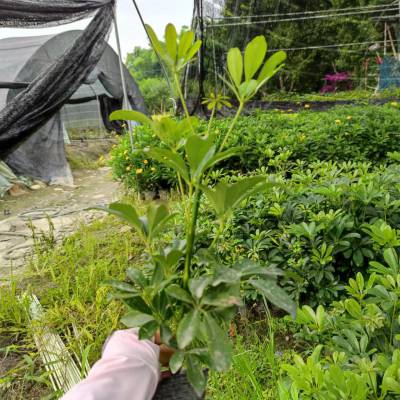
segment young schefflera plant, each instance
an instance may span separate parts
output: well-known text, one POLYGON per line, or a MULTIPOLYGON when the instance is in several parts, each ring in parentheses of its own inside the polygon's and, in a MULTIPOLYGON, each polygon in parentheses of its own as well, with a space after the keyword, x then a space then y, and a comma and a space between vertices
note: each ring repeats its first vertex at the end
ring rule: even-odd
POLYGON ((220 107, 220 100, 229 103, 225 97, 215 96, 209 102, 212 116, 205 131, 200 131, 197 118, 189 116, 180 86, 181 76, 185 66, 196 56, 201 44, 190 30, 178 35, 173 24, 168 24, 165 31, 165 44, 159 41, 151 27, 147 27, 153 47, 163 61, 172 76, 185 111, 185 118, 180 120, 163 115, 151 118, 136 111, 124 110, 112 112, 110 120, 133 120, 149 127, 162 143, 162 147, 152 147, 143 150, 148 158, 152 158, 168 166, 176 172, 179 184, 178 189, 184 212, 184 234, 181 240, 165 246, 160 243, 160 234, 174 218, 165 205, 159 203, 148 206, 146 214, 142 215, 131 205, 115 203, 104 209, 131 225, 143 242, 146 252, 146 265, 141 267, 130 267, 127 272, 129 283, 116 281, 110 282, 116 290, 115 297, 123 299, 129 311, 123 316, 122 321, 127 327, 139 327, 140 339, 151 338, 159 329, 163 343, 177 349, 170 362, 170 369, 174 373, 185 367, 189 381, 198 394, 203 391, 206 383, 204 368, 211 368, 218 371, 226 370, 231 364, 232 348, 228 335, 229 325, 242 301, 241 291, 242 287, 252 287, 272 303, 294 315, 296 306, 276 281, 282 272, 272 267, 262 266, 248 260, 232 265, 223 264, 213 251, 226 222, 245 199, 258 192, 269 190, 274 185, 273 178, 266 176, 251 176, 234 183, 218 182, 214 187, 209 186, 209 174, 220 161, 238 154, 241 148, 226 148, 227 141, 244 106, 257 92, 282 66, 285 54, 280 51, 265 61, 267 45, 264 37, 258 36, 247 45, 243 57, 239 49, 230 49, 228 56, 228 82, 239 103, 239 107, 227 133, 224 137, 219 137, 213 130, 213 118, 215 109, 220 107), (199 248, 196 242, 196 230, 200 204, 204 200, 215 212, 216 236, 209 248, 199 248))

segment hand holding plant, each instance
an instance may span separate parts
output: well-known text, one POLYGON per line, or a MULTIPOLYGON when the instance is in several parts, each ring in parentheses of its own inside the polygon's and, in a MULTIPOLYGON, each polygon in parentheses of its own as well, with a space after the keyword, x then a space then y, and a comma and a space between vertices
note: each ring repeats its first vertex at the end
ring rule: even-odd
MULTIPOLYGON (((271 77, 282 67, 286 53, 278 52, 265 61, 267 46, 264 36, 258 36, 247 45, 243 58, 239 49, 231 49, 228 54, 228 83, 239 103, 237 113, 224 137, 218 137, 212 128, 215 111, 220 105, 220 101, 210 101, 212 116, 205 132, 200 132, 197 118, 189 116, 180 85, 181 74, 185 67, 196 55, 202 43, 195 40, 193 31, 187 31, 178 36, 174 26, 170 23, 165 29, 165 45, 160 42, 151 27, 147 26, 153 47, 163 61, 172 76, 185 112, 185 119, 178 121, 168 116, 150 118, 136 111, 117 111, 111 114, 110 120, 133 120, 148 126, 162 143, 163 147, 153 147, 146 149, 146 158, 152 158, 170 167, 177 174, 180 197, 185 216, 184 238, 163 248, 159 242, 160 235, 174 217, 163 204, 150 205, 144 215, 140 215, 134 207, 126 204, 115 203, 104 209, 126 222, 136 231, 145 248, 147 263, 142 269, 132 267, 126 272, 130 283, 115 281, 110 283, 117 291, 116 296, 124 301, 129 310, 122 320, 127 327, 140 327, 140 339, 151 338, 159 329, 162 342, 177 349, 169 363, 170 369, 174 373, 184 366, 190 383, 199 394, 203 391, 206 381, 202 368, 206 367, 221 371, 226 370, 231 364, 232 349, 227 333, 229 324, 242 302, 241 287, 252 287, 274 304, 290 313, 294 314, 296 306, 278 285, 277 280, 281 272, 271 267, 262 266, 248 260, 232 265, 224 265, 213 253, 213 247, 234 209, 240 206, 241 202, 255 193, 269 190, 274 184, 272 178, 265 176, 251 176, 232 184, 220 182, 213 187, 208 186, 208 175, 219 162, 238 154, 240 148, 226 148, 227 139, 233 130, 244 106, 271 77), (209 248, 199 248, 196 244, 196 230, 200 204, 205 198, 215 214, 217 236, 209 248)), ((223 103, 230 104, 224 96, 223 103)))

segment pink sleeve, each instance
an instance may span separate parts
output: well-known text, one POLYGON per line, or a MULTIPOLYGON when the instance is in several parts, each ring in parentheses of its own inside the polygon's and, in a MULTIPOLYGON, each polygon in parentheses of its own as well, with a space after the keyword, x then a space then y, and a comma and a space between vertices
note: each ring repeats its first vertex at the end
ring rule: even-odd
POLYGON ((129 329, 115 332, 108 341, 103 352, 102 358, 94 364, 87 378, 82 381, 71 389, 68 393, 63 396, 61 400, 151 400, 156 390, 160 378, 159 357, 159 346, 148 340, 138 340, 138 329, 129 329))

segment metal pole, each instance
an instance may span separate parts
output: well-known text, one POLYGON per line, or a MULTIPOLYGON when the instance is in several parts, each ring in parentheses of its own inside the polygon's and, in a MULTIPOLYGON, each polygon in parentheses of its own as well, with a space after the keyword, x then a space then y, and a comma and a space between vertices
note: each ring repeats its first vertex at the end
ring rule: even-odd
POLYGON ((387 22, 385 22, 384 25, 384 56, 386 56, 387 52, 387 22))
MULTIPOLYGON (((124 68, 121 54, 121 50, 119 34, 117 22, 116 5, 113 8, 113 17, 116 39, 117 47, 119 59, 119 64, 123 94, 123 108, 130 109, 130 105, 127 90, 126 82, 124 74, 124 68)), ((127 120, 131 147, 132 151, 134 150, 134 146, 132 128, 132 122, 127 120)))
POLYGON ((398 18, 397 35, 396 40, 397 38, 397 46, 398 60, 400 60, 400 26, 400 0, 398 2, 398 18))

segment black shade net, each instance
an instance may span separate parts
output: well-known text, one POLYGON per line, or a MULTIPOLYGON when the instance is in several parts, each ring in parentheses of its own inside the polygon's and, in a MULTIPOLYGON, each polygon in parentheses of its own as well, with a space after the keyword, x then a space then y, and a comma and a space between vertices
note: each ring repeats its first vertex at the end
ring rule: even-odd
POLYGON ((88 17, 97 10, 107 5, 113 4, 113 0, 0 0, 0 27, 14 27, 25 28, 53 26, 71 22, 88 17))
MULTIPOLYGON (((95 16, 88 26, 75 41, 69 50, 52 65, 37 76, 29 85, 12 99, 0 113, 0 157, 4 156, 18 146, 50 119, 82 84, 97 64, 105 48, 113 17, 113 1, 55 1, 51 1, 0 0, 0 27, 4 20, 10 21, 10 15, 4 16, 4 7, 12 8, 16 5, 14 14, 18 16, 21 12, 21 19, 15 19, 14 27, 23 22, 22 13, 27 17, 26 27, 32 24, 29 14, 40 15, 39 11, 45 12, 44 4, 48 5, 51 11, 50 16, 57 11, 57 4, 61 14, 65 11, 63 21, 73 16, 77 17, 78 13, 90 13, 97 8, 98 10, 95 16)), ((41 21, 45 22, 47 18, 43 15, 41 21)))

